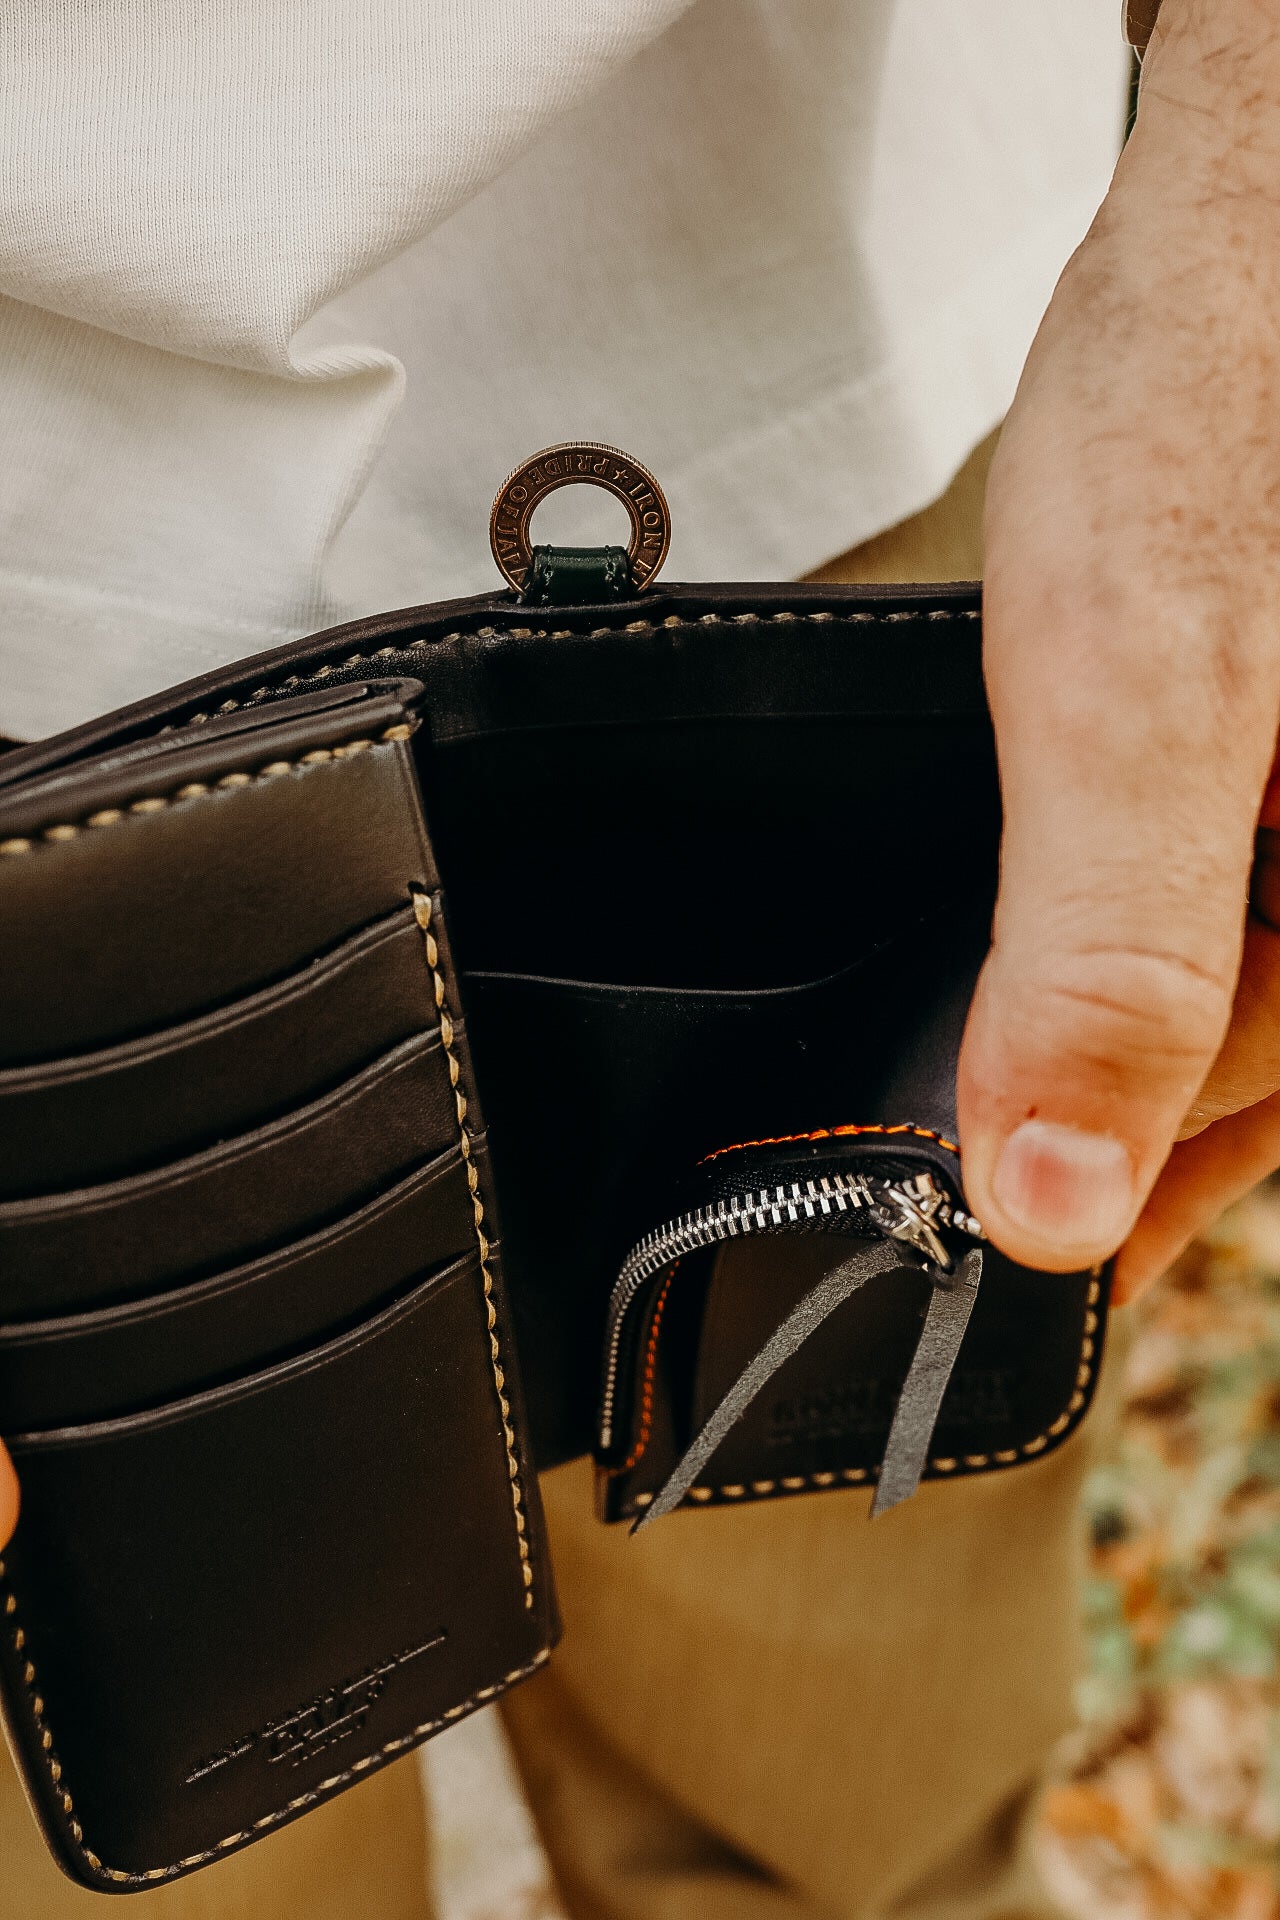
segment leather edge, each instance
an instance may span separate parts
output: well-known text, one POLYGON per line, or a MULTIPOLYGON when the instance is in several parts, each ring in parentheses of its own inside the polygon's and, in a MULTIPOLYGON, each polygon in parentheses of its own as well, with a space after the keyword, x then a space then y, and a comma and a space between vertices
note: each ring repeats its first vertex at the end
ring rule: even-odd
MULTIPOLYGON (((513 593, 503 592, 408 608, 359 619, 238 661, 42 741, 16 748, 0 757, 0 794, 13 785, 67 767, 108 746, 125 746, 164 724, 180 725, 211 702, 224 712, 269 693, 293 693, 301 681, 330 679, 377 664, 379 647, 389 652, 442 643, 453 637, 486 637, 532 624, 538 610, 521 609, 513 593)), ((646 628, 748 619, 762 621, 795 619, 892 621, 981 618, 981 582, 848 585, 806 582, 672 584, 628 602, 555 609, 555 631, 566 635, 623 632, 639 623, 646 628)))
MULTIPOLYGON (((75 1813, 71 1794, 63 1788, 49 1728, 40 1713, 31 1716, 46 1761, 45 1774, 39 1777, 25 1762, 7 1691, 0 1689, 0 1723, 27 1801, 57 1865, 69 1879, 97 1893, 123 1894, 148 1890, 183 1877, 201 1867, 230 1856, 262 1836, 288 1824, 498 1698, 538 1670, 549 1658, 557 1637, 552 1623, 545 1643, 530 1660, 431 1721, 414 1728, 307 1791, 207 1849, 174 1862, 134 1872, 109 1867, 87 1845, 75 1813), (49 1801, 35 1788, 36 1777, 48 1782, 49 1801), (56 1795, 61 1804, 57 1809, 50 1803, 56 1795), (56 1816, 59 1811, 65 1820, 65 1829, 56 1816)), ((0 1591, 5 1631, 21 1660, 24 1640, 16 1600, 9 1584, 4 1560, 0 1557, 0 1591)), ((32 1673, 27 1690, 37 1684, 32 1673)), ((32 1704, 44 1705, 35 1694, 32 1704)))

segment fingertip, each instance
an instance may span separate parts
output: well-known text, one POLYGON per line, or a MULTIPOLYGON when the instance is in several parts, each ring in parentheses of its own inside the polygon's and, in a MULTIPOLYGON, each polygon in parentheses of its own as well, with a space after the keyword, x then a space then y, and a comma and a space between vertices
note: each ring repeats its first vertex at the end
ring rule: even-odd
POLYGON ((1110 1296, 1110 1304, 1114 1309, 1132 1305, 1151 1289, 1164 1271, 1164 1264, 1155 1264, 1138 1250, 1129 1258, 1127 1247, 1117 1256, 1110 1296))
POLYGON ((1118 1307, 1136 1303, 1158 1283, 1182 1256, 1198 1234, 1221 1210, 1212 1206, 1192 1213, 1185 1208, 1176 1153, 1129 1239, 1116 1255, 1111 1292, 1111 1305, 1118 1307))
POLYGON ((6 1449, 0 1443, 0 1547, 4 1546, 12 1536, 18 1520, 20 1504, 20 1491, 16 1473, 6 1449))
POLYGON ((1193 1138, 1175 1147, 1141 1216, 1117 1257, 1113 1298, 1118 1305, 1134 1302, 1168 1271, 1194 1239, 1220 1217, 1221 1213, 1280 1165, 1280 1093, 1212 1124, 1193 1138))

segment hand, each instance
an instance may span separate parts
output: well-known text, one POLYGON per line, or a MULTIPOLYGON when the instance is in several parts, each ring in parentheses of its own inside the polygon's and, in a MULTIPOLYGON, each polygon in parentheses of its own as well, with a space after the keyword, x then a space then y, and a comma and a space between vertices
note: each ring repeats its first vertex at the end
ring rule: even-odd
POLYGON ((1280 0, 1166 0, 1148 61, 1137 127, 1093 230, 1063 277, 1032 353, 993 468, 987 514, 986 662, 1006 806, 1002 878, 992 951, 975 997, 961 1063, 960 1124, 969 1200, 996 1242, 1016 1259, 1059 1271, 1093 1264, 1119 1249, 1118 1298, 1132 1297, 1231 1199, 1280 1163, 1280 864, 1266 835, 1248 906, 1258 824, 1280 829, 1280 782, 1272 785, 1280 701, 1280 0))

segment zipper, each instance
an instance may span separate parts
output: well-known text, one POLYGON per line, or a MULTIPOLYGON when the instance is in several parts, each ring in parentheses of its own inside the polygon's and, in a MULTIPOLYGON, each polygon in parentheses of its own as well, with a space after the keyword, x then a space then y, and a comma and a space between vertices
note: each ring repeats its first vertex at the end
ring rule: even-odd
POLYGON ((979 1222, 959 1208, 926 1170, 908 1180, 889 1181, 862 1174, 836 1174, 756 1188, 684 1214, 646 1235, 626 1257, 611 1295, 606 1323, 605 1360, 598 1437, 601 1451, 611 1451, 622 1349, 630 1312, 648 1281, 663 1268, 700 1249, 753 1233, 802 1229, 811 1222, 862 1215, 868 1230, 905 1243, 946 1275, 954 1271, 954 1262, 938 1231, 945 1228, 979 1241, 986 1237, 979 1222))

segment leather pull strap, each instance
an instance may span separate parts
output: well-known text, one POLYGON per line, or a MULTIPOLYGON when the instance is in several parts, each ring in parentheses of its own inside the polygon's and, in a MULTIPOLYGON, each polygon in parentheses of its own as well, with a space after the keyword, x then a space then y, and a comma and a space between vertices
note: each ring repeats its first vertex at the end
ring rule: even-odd
MULTIPOLYGON (((898 1400, 872 1511, 872 1518, 909 1497, 920 1483, 941 1404, 971 1315, 982 1270, 981 1249, 969 1252, 954 1277, 935 1273, 934 1289, 918 1346, 898 1400)), ((677 1509, 725 1437, 773 1376, 852 1294, 874 1277, 902 1267, 901 1251, 888 1240, 861 1246, 808 1292, 747 1366, 711 1414, 650 1505, 632 1527, 633 1534, 677 1509)))
POLYGON ((965 1257, 957 1273, 946 1282, 936 1281, 919 1341, 895 1410, 871 1512, 872 1519, 910 1497, 916 1491, 924 1470, 942 1402, 975 1304, 983 1263, 982 1250, 975 1248, 965 1257))
POLYGON ((707 1420, 656 1497, 633 1527, 633 1533, 675 1510, 727 1434, 778 1369, 814 1334, 837 1308, 872 1277, 902 1267, 901 1251, 889 1240, 860 1245, 849 1258, 831 1271, 801 1300, 741 1374, 707 1420))

